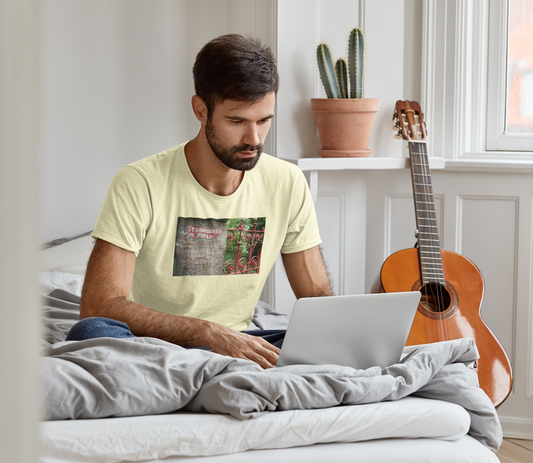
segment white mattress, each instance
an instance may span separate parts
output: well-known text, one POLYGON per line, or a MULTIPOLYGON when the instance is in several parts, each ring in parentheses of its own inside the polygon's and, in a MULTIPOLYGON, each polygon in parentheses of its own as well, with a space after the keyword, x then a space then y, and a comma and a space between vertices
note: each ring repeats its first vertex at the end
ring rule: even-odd
MULTIPOLYGON (((41 424, 42 463, 75 462, 98 462, 115 463, 123 461, 154 460, 178 455, 188 457, 230 454, 255 449, 280 449, 319 443, 364 441, 370 439, 401 438, 430 438, 454 441, 465 435, 470 425, 469 415, 462 407, 447 402, 410 397, 398 401, 354 406, 345 406, 326 409, 273 412, 266 413, 255 419, 241 421, 225 415, 182 413, 152 416, 87 420, 46 422, 41 424)), ((252 453, 240 454, 239 458, 248 458, 252 453)), ((236 462, 234 454, 231 460, 219 460, 236 462)), ((269 460, 278 463, 282 460, 269 460)))
POLYGON ((145 460, 140 463, 153 463, 157 462, 172 463, 342 463, 500 463, 496 455, 470 436, 464 436, 454 441, 448 441, 433 439, 385 439, 351 443, 318 444, 310 446, 271 450, 252 450, 242 453, 209 457, 172 457, 162 460, 145 460))

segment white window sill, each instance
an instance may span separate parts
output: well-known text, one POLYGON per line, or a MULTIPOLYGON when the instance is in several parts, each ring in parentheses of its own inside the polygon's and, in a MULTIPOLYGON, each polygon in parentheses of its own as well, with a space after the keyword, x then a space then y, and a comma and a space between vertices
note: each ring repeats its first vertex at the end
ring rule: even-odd
MULTIPOLYGON (((299 166, 302 171, 316 171, 339 170, 388 170, 410 168, 410 159, 403 157, 384 157, 373 156, 364 158, 322 158, 316 157, 310 158, 284 159, 299 166)), ((430 169, 440 169, 444 168, 444 158, 429 157, 430 169)))
MULTIPOLYGON (((429 157, 430 168, 448 171, 487 172, 518 173, 533 173, 533 158, 526 155, 513 157, 514 153, 509 153, 509 159, 502 158, 501 154, 497 157, 483 156, 464 157, 460 159, 444 159, 440 157, 429 157)), ((373 156, 365 158, 324 158, 314 157, 310 158, 284 159, 299 166, 302 171, 367 170, 390 170, 410 168, 410 159, 403 157, 386 157, 373 156)))
POLYGON ((485 157, 481 158, 473 158, 467 157, 459 159, 445 159, 445 170, 450 171, 490 172, 513 173, 533 173, 533 159, 529 157, 504 159, 503 160, 501 155, 496 158, 485 157))

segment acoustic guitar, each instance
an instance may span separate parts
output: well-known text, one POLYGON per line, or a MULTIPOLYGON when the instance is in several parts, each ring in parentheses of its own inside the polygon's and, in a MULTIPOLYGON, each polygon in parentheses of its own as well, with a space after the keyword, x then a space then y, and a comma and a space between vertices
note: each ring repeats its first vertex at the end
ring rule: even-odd
POLYGON ((510 362, 503 348, 481 318, 480 311, 484 290, 484 282, 480 271, 472 261, 454 252, 441 250, 435 210, 427 151, 425 123, 418 102, 397 101, 394 115, 394 130, 398 130, 396 137, 408 141, 409 149, 417 231, 417 243, 415 248, 402 250, 393 254, 384 262, 373 292, 421 291, 422 297, 409 334, 406 345, 414 345, 468 337, 475 339, 480 355, 474 367, 477 371, 480 385, 496 406, 500 405, 511 392, 512 378, 510 362))

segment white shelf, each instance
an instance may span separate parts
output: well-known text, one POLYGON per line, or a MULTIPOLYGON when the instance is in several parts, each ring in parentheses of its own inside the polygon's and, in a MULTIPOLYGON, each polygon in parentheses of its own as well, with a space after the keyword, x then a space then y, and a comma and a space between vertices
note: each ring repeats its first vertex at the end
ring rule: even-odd
MULTIPOLYGON (((389 170, 410 168, 410 162, 409 158, 403 157, 375 157, 371 156, 366 158, 323 158, 317 157, 293 159, 283 159, 298 166, 303 171, 314 172, 323 171, 346 170, 389 170)), ((429 161, 430 169, 444 169, 452 171, 495 172, 521 173, 528 174, 533 173, 533 160, 524 156, 522 159, 518 158, 511 158, 507 159, 484 157, 475 157, 456 159, 445 159, 441 157, 429 157, 429 161)))
MULTIPOLYGON (((299 166, 302 171, 355 170, 386 170, 410 168, 410 159, 402 157, 374 157, 370 156, 365 158, 312 158, 284 159, 299 166)), ((429 157, 429 164, 431 169, 444 169, 444 159, 439 157, 429 157)))
POLYGON ((462 159, 456 159, 446 160, 446 170, 455 171, 490 172, 503 172, 529 174, 533 173, 533 160, 529 159, 522 159, 482 158, 478 159, 472 158, 464 158, 462 159))
MULTIPOLYGON (((314 158, 284 159, 295 164, 303 171, 309 172, 309 185, 313 201, 316 203, 318 196, 318 174, 320 171, 353 170, 363 171, 374 170, 389 170, 410 168, 410 159, 403 157, 371 157, 362 158, 314 158)), ((430 169, 443 169, 445 164, 443 158, 434 157, 430 157, 429 160, 430 169)))

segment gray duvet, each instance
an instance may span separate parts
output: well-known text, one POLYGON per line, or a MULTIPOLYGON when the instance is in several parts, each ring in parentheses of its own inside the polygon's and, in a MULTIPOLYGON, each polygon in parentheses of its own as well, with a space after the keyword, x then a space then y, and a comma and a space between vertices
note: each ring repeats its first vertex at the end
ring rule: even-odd
POLYGON ((228 414, 240 419, 250 419, 261 413, 283 410, 310 409, 396 400, 409 395, 444 400, 464 406, 471 418, 470 435, 494 451, 501 445, 502 432, 496 412, 490 400, 478 386, 476 373, 467 365, 479 358, 474 339, 463 339, 407 348, 400 363, 384 369, 378 367, 362 370, 332 365, 310 366, 292 366, 263 370, 255 363, 196 349, 188 350, 155 338, 112 339, 108 338, 66 342, 61 340, 71 322, 56 313, 58 308, 70 313, 78 301, 61 293, 47 299, 48 318, 45 353, 43 357, 45 418, 51 420, 98 418, 166 413, 181 409, 190 411, 228 414))

